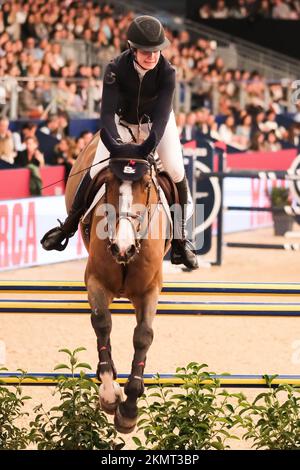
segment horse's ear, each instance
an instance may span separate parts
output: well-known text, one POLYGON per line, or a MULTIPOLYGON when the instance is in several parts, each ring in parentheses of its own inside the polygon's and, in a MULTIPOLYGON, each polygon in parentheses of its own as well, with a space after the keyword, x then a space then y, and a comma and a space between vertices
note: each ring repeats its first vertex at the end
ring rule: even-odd
POLYGON ((118 146, 117 142, 114 140, 110 134, 106 129, 107 128, 102 128, 100 132, 101 139, 107 149, 110 153, 118 146))
POLYGON ((140 146, 140 155, 143 157, 147 156, 153 151, 157 144, 157 136, 155 132, 150 132, 149 136, 148 137, 140 146))

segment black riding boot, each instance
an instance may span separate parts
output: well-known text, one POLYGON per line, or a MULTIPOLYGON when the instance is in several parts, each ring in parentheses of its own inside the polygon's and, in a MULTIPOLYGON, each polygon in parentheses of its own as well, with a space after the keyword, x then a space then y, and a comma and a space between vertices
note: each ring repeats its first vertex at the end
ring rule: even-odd
POLYGON ((67 217, 63 223, 60 222, 60 226, 54 228, 47 232, 40 241, 44 249, 48 251, 53 250, 61 251, 64 250, 68 243, 70 237, 74 235, 77 230, 80 219, 86 209, 85 200, 86 193, 91 183, 92 179, 89 172, 87 172, 81 181, 76 192, 72 206, 67 217))
MULTIPOLYGON (((188 268, 192 270, 199 268, 197 257, 195 253, 195 249, 190 241, 186 239, 186 209, 188 201, 188 184, 185 176, 182 181, 176 184, 177 189, 179 197, 179 201, 181 208, 181 213, 182 215, 181 220, 175 217, 174 224, 179 224, 182 237, 181 239, 172 239, 171 256, 171 263, 176 265, 180 264, 184 264, 188 268)), ((174 230, 175 235, 177 230, 174 230)))

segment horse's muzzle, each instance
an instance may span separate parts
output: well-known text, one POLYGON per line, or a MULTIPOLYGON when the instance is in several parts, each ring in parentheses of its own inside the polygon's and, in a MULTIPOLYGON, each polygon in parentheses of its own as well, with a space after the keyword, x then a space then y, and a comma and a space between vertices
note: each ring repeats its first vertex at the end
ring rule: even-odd
POLYGON ((121 264, 125 264, 132 260, 135 255, 136 255, 137 251, 136 246, 132 244, 123 252, 121 252, 117 243, 112 243, 110 247, 111 252, 117 263, 121 264))

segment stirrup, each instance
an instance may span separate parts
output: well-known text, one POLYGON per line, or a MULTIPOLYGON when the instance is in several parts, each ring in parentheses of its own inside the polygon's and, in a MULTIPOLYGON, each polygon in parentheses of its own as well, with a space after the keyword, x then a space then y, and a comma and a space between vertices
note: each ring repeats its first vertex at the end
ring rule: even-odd
POLYGON ((40 241, 41 244, 44 245, 43 244, 48 238, 50 236, 58 230, 60 230, 63 235, 64 235, 65 239, 66 240, 59 242, 58 240, 56 243, 50 250, 46 248, 43 246, 44 250, 50 251, 54 249, 58 251, 63 251, 66 247, 68 244, 70 236, 66 234, 63 230, 63 223, 58 219, 57 219, 60 225, 50 230, 44 235, 40 241))
POLYGON ((198 269, 199 265, 198 264, 197 257, 195 252, 195 248, 191 242, 187 239, 183 238, 182 240, 178 240, 178 245, 176 246, 176 239, 174 245, 176 247, 172 246, 171 255, 171 263, 177 265, 184 264, 188 270, 193 270, 198 269), (187 247, 192 254, 193 254, 194 258, 193 260, 189 260, 186 253, 187 247))
POLYGON ((188 238, 185 238, 182 240, 185 245, 186 246, 195 254, 196 250, 193 244, 188 238))

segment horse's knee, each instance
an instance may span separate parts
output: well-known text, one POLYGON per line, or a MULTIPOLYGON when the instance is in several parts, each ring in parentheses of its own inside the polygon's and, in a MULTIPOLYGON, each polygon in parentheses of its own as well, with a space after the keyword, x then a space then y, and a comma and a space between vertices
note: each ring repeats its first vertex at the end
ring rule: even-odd
POLYGON ((112 321, 111 316, 109 311, 101 311, 95 308, 96 309, 92 309, 91 318, 91 322, 94 329, 98 331, 103 335, 109 334, 111 330, 112 326, 112 321))
POLYGON ((135 349, 142 349, 146 348, 150 346, 153 340, 154 332, 153 334, 153 329, 146 324, 142 323, 135 328, 134 333, 133 341, 135 349))

